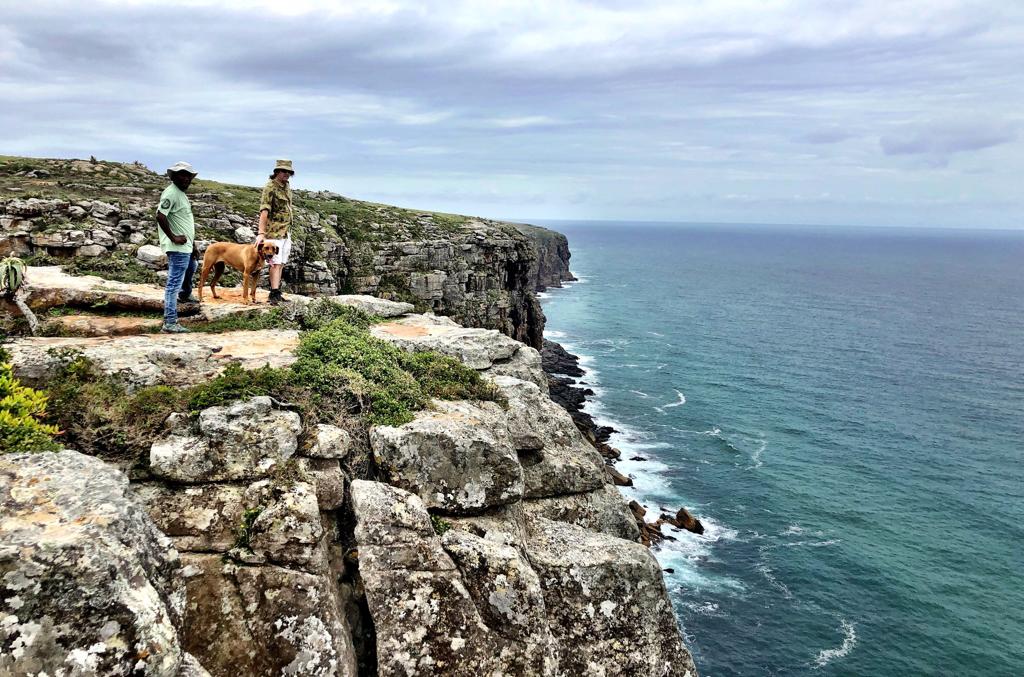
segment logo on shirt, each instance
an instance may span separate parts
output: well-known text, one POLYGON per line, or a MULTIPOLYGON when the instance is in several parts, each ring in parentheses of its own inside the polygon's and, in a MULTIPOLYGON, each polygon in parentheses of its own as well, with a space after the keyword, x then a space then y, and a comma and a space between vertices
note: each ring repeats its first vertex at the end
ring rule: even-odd
POLYGON ((170 207, 171 203, 172 202, 168 199, 164 199, 161 204, 161 209, 166 209, 170 207))

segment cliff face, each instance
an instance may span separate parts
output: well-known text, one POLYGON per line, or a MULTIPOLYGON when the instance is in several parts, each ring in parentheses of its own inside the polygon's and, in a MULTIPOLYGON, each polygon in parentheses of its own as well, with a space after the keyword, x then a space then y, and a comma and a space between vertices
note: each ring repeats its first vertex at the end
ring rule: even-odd
MULTIPOLYGON (((533 290, 566 279, 558 267, 569 259, 564 237, 543 229, 448 214, 420 212, 353 200, 331 192, 295 191, 292 262, 285 271, 286 293, 315 294, 361 293, 414 303, 417 308, 451 316, 466 326, 493 328, 536 348, 541 346, 544 316, 533 290)), ((140 246, 156 243, 155 203, 167 180, 141 165, 96 161, 0 157, 0 255, 45 256, 57 259, 80 259, 76 268, 112 276, 125 273, 138 282, 156 266, 139 253, 140 246)), ((200 180, 188 190, 197 222, 197 241, 201 250, 212 241, 253 242, 260 189, 200 180)))
POLYGON ((576 281, 569 268, 570 253, 567 239, 563 234, 543 228, 526 224, 515 224, 516 229, 531 240, 536 254, 530 268, 529 277, 535 290, 542 291, 549 287, 561 287, 563 281, 576 281))
MULTIPOLYGON (((366 329, 377 341, 418 357, 441 353, 476 371, 495 388, 497 401, 434 400, 403 425, 374 424, 357 411, 310 410, 313 420, 277 398, 236 393, 237 401, 173 412, 135 457, 116 456, 112 466, 74 451, 0 457, 0 595, 6 618, 0 629, 0 673, 57 673, 71 665, 82 674, 136 674, 186 677, 256 675, 588 675, 695 676, 655 558, 639 541, 638 525, 608 476, 605 464, 563 409, 549 398, 539 352, 493 330, 462 327, 446 317, 412 314, 410 305, 349 295, 332 300, 388 318, 366 329)), ((284 370, 297 362, 298 331, 263 330, 184 335, 24 338, 6 344, 17 377, 44 388, 74 351, 96 368, 99 378, 116 378, 134 393, 157 386, 152 395, 209 381, 232 363, 251 370, 265 362, 284 370)), ((81 299, 105 307, 116 300, 158 298, 159 289, 99 282, 81 299)), ((28 296, 41 308, 55 301, 45 288, 54 281, 32 268, 28 296)), ((316 302, 295 296, 290 313, 311 316, 316 302)))

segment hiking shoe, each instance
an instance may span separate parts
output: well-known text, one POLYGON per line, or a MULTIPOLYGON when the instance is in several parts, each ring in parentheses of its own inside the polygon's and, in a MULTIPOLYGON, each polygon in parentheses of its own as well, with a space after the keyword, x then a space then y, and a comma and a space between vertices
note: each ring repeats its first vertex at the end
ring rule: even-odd
POLYGON ((178 304, 198 304, 199 300, 195 297, 190 294, 190 295, 184 297, 180 295, 178 297, 178 304))
POLYGON ((162 333, 178 334, 183 333, 189 333, 189 330, 178 323, 172 324, 165 324, 161 329, 162 333))
POLYGON ((271 289, 268 300, 269 303, 274 306, 281 305, 284 301, 282 293, 279 289, 271 289))

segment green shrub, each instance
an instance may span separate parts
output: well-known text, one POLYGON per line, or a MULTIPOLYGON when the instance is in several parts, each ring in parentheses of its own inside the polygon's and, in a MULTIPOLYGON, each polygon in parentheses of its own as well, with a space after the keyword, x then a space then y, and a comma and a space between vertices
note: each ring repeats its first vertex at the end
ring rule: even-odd
POLYGON ((208 382, 194 387, 186 391, 189 411, 197 411, 210 407, 223 405, 240 400, 258 396, 272 395, 279 396, 289 381, 289 375, 287 371, 266 366, 253 370, 245 370, 237 362, 228 364, 221 374, 208 382))
POLYGON ((50 399, 49 420, 61 429, 69 447, 109 460, 135 460, 160 435, 163 424, 169 414, 184 409, 187 401, 187 391, 165 386, 152 386, 132 392, 120 376, 103 374, 89 359, 72 351, 58 353, 63 363, 46 387, 50 399))
POLYGON ((373 324, 380 322, 382 318, 371 315, 355 307, 337 303, 326 298, 320 298, 310 302, 302 312, 302 324, 304 329, 315 330, 323 328, 335 320, 341 319, 354 327, 367 328, 373 324))
POLYGON ((242 521, 236 533, 235 547, 246 549, 250 549, 253 525, 263 510, 263 506, 244 510, 242 517, 242 521))
POLYGON ((297 360, 293 367, 297 384, 309 387, 320 395, 337 393, 336 379, 344 379, 358 397, 364 398, 369 422, 376 424, 400 425, 412 419, 412 411, 422 407, 427 399, 413 375, 403 369, 400 360, 403 351, 388 343, 374 337, 364 328, 356 327, 339 318, 320 329, 305 333, 296 352, 297 360))
POLYGON ((436 534, 440 536, 449 531, 452 527, 450 522, 436 515, 431 515, 430 517, 433 528, 436 534))
POLYGON ((420 385, 426 395, 441 399, 463 399, 494 400, 500 397, 497 389, 482 378, 478 371, 464 365, 457 359, 434 352, 425 352, 407 353, 403 352, 400 357, 401 366, 413 375, 420 385))
POLYGON ((61 448, 52 438, 58 433, 58 427, 42 422, 46 415, 47 401, 45 394, 22 385, 15 377, 11 365, 5 362, 0 364, 0 452, 22 452, 52 451, 61 448))
POLYGON ((190 329, 195 332, 210 333, 219 333, 233 331, 281 329, 299 329, 300 325, 298 321, 290 317, 287 311, 283 308, 274 308, 267 311, 255 311, 235 314, 220 318, 207 323, 199 323, 190 325, 190 329))

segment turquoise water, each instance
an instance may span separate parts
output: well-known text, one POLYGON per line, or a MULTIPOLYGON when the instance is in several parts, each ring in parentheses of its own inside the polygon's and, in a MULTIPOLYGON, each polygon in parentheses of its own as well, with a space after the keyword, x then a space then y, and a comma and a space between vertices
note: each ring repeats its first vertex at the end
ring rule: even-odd
POLYGON ((598 395, 590 410, 622 431, 612 441, 630 456, 649 459, 618 464, 637 481, 631 494, 653 509, 686 506, 709 527, 703 537, 683 532, 658 553, 680 619, 703 675, 1022 675, 1024 667, 1024 233, 735 226, 667 226, 554 222, 546 224, 568 235, 579 283, 544 294, 549 336, 582 357, 598 395))

